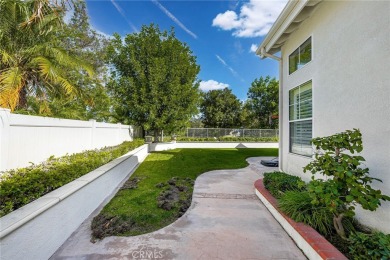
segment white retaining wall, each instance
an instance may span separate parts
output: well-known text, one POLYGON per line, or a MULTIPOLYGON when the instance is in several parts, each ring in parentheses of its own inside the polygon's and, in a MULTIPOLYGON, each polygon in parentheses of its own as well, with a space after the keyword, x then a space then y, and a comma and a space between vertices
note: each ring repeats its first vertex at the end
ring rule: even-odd
POLYGON ((137 165, 145 159, 148 154, 148 148, 146 144, 142 146, 56 190, 19 209, 1 218, 0 219, 0 227, 1 259, 28 259, 32 260, 39 259, 48 259, 66 240, 93 211, 110 196, 113 196, 120 184, 131 175, 137 165))
POLYGON ((0 171, 29 166, 30 162, 37 163, 44 161, 52 155, 56 157, 79 152, 86 150, 116 145, 126 141, 131 141, 133 134, 133 128, 127 125, 103 123, 93 120, 87 121, 62 119, 15 114, 10 113, 9 109, 0 108, 0 171))

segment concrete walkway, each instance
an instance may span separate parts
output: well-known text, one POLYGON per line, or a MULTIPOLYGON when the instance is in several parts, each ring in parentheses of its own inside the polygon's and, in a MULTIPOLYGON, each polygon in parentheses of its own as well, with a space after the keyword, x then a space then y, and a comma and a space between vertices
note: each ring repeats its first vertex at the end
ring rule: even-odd
POLYGON ((276 170, 276 168, 265 167, 259 164, 262 157, 248 159, 250 165, 244 169, 234 170, 222 170, 207 172, 198 177, 195 183, 192 205, 185 215, 169 226, 152 233, 133 237, 109 237, 95 243, 90 243, 90 223, 92 217, 84 222, 80 227, 50 259, 179 259, 187 260, 198 259, 202 260, 225 259, 306 259, 302 253, 257 197, 254 192, 253 182, 262 177, 264 172, 276 170))

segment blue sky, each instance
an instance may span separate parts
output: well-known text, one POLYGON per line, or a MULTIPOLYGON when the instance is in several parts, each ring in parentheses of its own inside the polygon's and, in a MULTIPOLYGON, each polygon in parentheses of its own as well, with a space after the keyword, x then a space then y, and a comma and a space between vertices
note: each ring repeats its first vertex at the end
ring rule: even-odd
POLYGON ((141 29, 142 25, 157 24, 161 30, 169 30, 173 25, 176 36, 179 40, 188 44, 193 52, 201 69, 198 77, 201 81, 201 89, 205 90, 229 87, 240 100, 246 100, 248 89, 255 78, 268 75, 278 78, 278 62, 268 59, 262 60, 254 54, 255 47, 257 47, 285 5, 286 1, 256 0, 244 1, 240 0, 224 1, 220 0, 202 1, 193 1, 173 0, 169 1, 153 0, 87 0, 87 6, 91 24, 95 30, 107 35, 111 35, 116 32, 123 36, 137 32, 141 29))

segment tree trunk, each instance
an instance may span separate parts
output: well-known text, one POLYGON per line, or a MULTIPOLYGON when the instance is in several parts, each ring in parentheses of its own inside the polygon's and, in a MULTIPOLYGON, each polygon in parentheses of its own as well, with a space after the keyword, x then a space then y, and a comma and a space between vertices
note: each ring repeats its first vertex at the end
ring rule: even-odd
POLYGON ((342 220, 344 216, 344 214, 339 214, 341 215, 335 215, 333 218, 333 222, 335 229, 337 233, 342 239, 347 240, 347 239, 344 228, 342 222, 342 220))
POLYGON ((19 99, 18 103, 17 108, 27 109, 27 91, 25 87, 23 87, 20 92, 19 95, 19 99))
POLYGON ((269 127, 272 128, 272 113, 270 113, 268 119, 269 127))
POLYGON ((159 131, 160 133, 159 129, 155 129, 154 132, 154 142, 156 143, 160 141, 158 139, 159 135, 159 131))

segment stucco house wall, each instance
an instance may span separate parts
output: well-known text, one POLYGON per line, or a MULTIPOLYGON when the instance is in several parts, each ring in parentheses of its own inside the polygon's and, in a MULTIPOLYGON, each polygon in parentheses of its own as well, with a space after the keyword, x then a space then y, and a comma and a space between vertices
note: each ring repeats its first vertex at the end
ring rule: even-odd
MULTIPOLYGON (((382 1, 322 1, 308 19, 304 21, 296 31, 292 33, 281 48, 283 68, 282 76, 283 88, 282 100, 283 104, 282 114, 281 149, 282 162, 281 169, 288 173, 298 175, 309 181, 311 174, 304 174, 302 168, 310 162, 311 158, 289 153, 289 90, 294 88, 312 79, 313 137, 327 136, 350 129, 358 128, 362 131, 364 148, 362 155, 366 160, 366 165, 370 170, 370 176, 382 179, 384 183, 376 182, 371 186, 390 196, 390 15, 390 2, 382 1), (312 37, 312 60, 308 64, 289 75, 288 66, 289 55, 310 37, 312 37)), ((386 202, 375 212, 357 210, 357 217, 362 222, 370 226, 390 233, 390 203, 386 202)))

